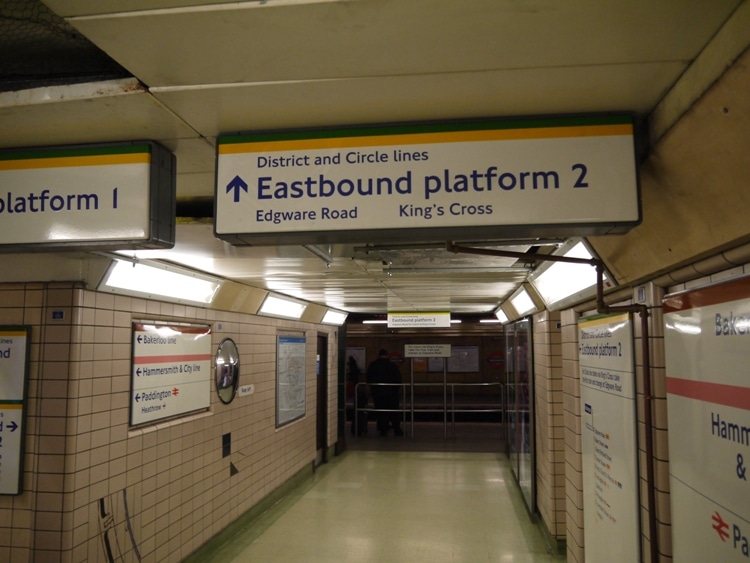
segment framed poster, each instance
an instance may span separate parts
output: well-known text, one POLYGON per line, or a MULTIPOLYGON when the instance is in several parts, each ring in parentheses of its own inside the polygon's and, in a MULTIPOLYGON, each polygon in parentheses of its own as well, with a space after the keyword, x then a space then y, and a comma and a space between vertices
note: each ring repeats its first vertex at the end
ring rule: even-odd
POLYGON ((438 372, 442 373, 445 368, 445 358, 441 357, 429 357, 428 360, 428 372, 438 372))
POLYGON ((368 366, 366 362, 366 352, 364 347, 347 347, 345 354, 347 363, 350 357, 354 358, 357 364, 357 366, 363 374, 366 372, 368 366))
POLYGON ((451 346, 451 355, 448 359, 448 372, 479 372, 479 350, 478 346, 451 346))
POLYGON ((26 426, 25 417, 28 382, 28 371, 31 328, 27 326, 1 326, 0 331, 0 494, 15 495, 22 493, 25 434, 26 426))
POLYGON ((636 435, 636 394, 632 322, 628 313, 612 314, 578 320, 581 403, 581 436, 585 547, 587 561, 625 562, 640 560, 640 513, 637 440, 636 435))
POLYGON ((277 370, 276 393, 276 426, 279 427, 303 417, 306 413, 306 340, 304 335, 277 335, 277 370))

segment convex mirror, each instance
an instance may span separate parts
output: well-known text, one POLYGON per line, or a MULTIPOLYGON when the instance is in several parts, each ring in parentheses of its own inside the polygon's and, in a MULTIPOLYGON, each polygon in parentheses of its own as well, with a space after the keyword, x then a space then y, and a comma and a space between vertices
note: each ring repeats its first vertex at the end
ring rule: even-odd
POLYGON ((239 353, 235 343, 231 338, 226 338, 220 344, 217 351, 215 361, 215 372, 217 392, 221 401, 226 404, 230 404, 236 393, 239 382, 239 353))

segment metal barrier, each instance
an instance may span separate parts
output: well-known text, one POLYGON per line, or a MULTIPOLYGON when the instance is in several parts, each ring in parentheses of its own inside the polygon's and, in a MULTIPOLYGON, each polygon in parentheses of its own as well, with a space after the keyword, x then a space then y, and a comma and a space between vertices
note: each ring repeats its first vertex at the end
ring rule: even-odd
POLYGON ((426 383, 371 383, 359 382, 355 387, 353 420, 354 428, 358 428, 358 416, 368 416, 370 412, 401 412, 405 426, 407 419, 406 414, 410 413, 411 417, 409 423, 410 437, 414 438, 414 418, 416 413, 443 413, 444 431, 444 439, 448 439, 448 418, 449 412, 452 431, 452 438, 455 439, 455 413, 500 413, 502 422, 505 418, 505 397, 504 384, 500 382, 478 383, 446 383, 442 384, 426 383), (402 388, 400 407, 396 409, 377 409, 373 407, 359 405, 360 386, 372 387, 377 386, 397 386, 402 388), (456 387, 499 387, 499 393, 496 397, 498 402, 498 406, 489 408, 456 408, 456 400, 455 391, 456 387), (441 408, 416 408, 414 389, 418 387, 439 387, 443 387, 443 403, 441 408), (448 400, 448 387, 450 387, 450 404, 448 400), (409 392, 409 400, 407 403, 407 388, 409 392))

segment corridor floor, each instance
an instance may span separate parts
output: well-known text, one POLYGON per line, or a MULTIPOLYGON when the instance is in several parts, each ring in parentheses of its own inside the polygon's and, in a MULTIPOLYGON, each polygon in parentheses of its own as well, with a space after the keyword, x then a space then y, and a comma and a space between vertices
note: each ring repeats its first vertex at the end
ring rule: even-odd
MULTIPOLYGON (((441 451, 401 451, 352 449, 318 469, 312 478, 270 509, 213 554, 209 561, 222 562, 447 562, 500 562, 515 563, 564 561, 564 555, 551 555, 538 529, 531 521, 509 468, 506 455, 498 453, 441 451)), ((377 438, 385 442, 394 442, 403 438, 377 438)))

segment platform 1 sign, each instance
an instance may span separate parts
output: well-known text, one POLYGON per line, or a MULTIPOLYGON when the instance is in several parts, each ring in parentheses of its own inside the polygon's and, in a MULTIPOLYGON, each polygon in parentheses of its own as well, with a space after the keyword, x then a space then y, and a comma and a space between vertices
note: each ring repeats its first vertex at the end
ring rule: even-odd
POLYGON ((80 248, 87 249, 169 248, 175 244, 175 187, 176 169, 174 155, 155 142, 145 142, 0 151, 0 247, 4 251, 19 251, 80 248))
POLYGON ((25 414, 28 380, 28 364, 30 328, 21 326, 1 326, 0 331, 0 494, 13 495, 22 493, 25 427, 25 414))
POLYGON ((137 425, 209 408, 211 393, 211 327, 200 325, 174 325, 138 322, 133 324, 133 334, 132 338, 133 356, 131 382, 130 425, 137 425))
POLYGON ((500 120, 219 136, 217 147, 217 175, 215 205, 215 236, 234 244, 290 244, 403 241, 404 230, 417 231, 420 240, 445 240, 498 237, 588 235, 625 232, 640 222, 640 212, 632 116, 595 116, 573 118, 500 120))
POLYGON ((665 331, 667 409, 669 429, 669 456, 672 517, 673 556, 675 561, 699 561, 746 562, 750 560, 750 401, 750 380, 748 373, 750 342, 750 278, 746 277, 719 284, 665 296, 663 303, 665 331))

